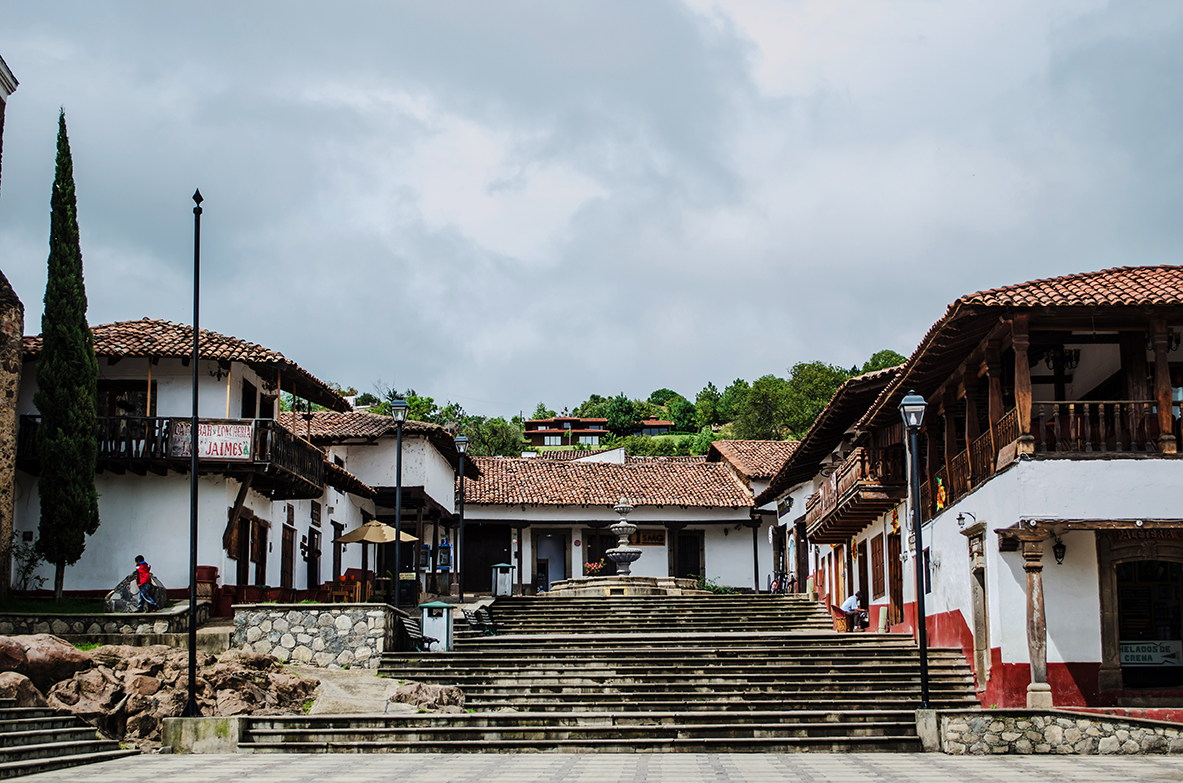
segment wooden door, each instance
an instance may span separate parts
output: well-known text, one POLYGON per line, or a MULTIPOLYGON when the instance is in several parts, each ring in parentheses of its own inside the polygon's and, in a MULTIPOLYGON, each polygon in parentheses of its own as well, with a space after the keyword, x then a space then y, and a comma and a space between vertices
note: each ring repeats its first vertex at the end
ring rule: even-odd
POLYGON ((314 529, 310 529, 308 535, 307 574, 307 588, 316 589, 321 583, 321 531, 314 529))
POLYGON ((675 574, 676 578, 706 577, 705 570, 701 555, 704 538, 704 531, 679 531, 677 535, 676 548, 676 566, 677 570, 675 574))
POLYGON ((868 578, 867 559, 867 544, 865 540, 858 543, 856 548, 858 581, 857 589, 862 592, 862 598, 859 604, 863 610, 867 610, 869 605, 870 594, 868 578))
POLYGON ((281 564, 280 587, 289 589, 293 587, 296 532, 295 528, 284 525, 282 531, 281 564))
POLYGON ((903 622, 903 599, 902 566, 900 561, 901 547, 901 539, 899 533, 888 536, 888 549, 887 558, 888 574, 889 610, 888 621, 889 625, 895 625, 903 622))

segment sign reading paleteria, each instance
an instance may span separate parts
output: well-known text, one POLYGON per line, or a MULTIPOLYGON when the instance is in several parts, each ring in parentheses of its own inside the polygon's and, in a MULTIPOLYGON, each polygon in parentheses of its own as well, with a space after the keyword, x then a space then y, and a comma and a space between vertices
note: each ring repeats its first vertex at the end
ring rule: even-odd
MULTIPOLYGON (((226 461, 252 461, 253 424, 233 421, 215 421, 198 421, 198 459, 226 461)), ((190 421, 173 421, 171 437, 170 457, 191 457, 190 421)))

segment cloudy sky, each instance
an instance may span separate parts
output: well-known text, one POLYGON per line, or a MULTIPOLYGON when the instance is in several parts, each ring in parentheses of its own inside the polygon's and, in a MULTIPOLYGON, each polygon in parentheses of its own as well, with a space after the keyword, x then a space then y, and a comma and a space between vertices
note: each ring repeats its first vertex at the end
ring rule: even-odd
POLYGON ((884 347, 907 354, 952 299, 975 290, 1076 271, 1183 260, 1183 5, 1177 2, 770 0, 615 0, 302 3, 16 2, 0 2, 0 53, 21 82, 7 108, 0 213, 0 265, 27 305, 26 332, 40 332, 57 110, 64 105, 72 144, 92 324, 148 316, 187 322, 191 316, 191 193, 203 192, 203 326, 280 350, 322 378, 368 390, 378 378, 489 415, 575 405, 592 392, 641 396, 666 385, 690 397, 707 382, 785 373, 794 362, 821 359, 849 367, 884 347))

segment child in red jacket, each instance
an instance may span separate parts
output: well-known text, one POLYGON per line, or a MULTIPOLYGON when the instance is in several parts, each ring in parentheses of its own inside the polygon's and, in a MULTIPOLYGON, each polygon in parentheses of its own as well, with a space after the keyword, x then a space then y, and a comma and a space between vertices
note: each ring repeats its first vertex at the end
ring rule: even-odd
POLYGON ((139 591, 141 612, 155 612, 160 608, 151 597, 149 590, 151 580, 150 567, 142 555, 137 555, 135 559, 136 563, 136 578, 139 591))

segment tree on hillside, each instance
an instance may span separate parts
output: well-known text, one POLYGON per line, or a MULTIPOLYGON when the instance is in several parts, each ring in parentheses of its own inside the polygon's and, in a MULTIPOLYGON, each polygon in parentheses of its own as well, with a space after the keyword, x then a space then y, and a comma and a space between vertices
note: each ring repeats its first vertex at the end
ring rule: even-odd
POLYGON ((490 418, 479 416, 471 416, 465 420, 462 430, 470 441, 469 454, 476 456, 519 456, 522 450, 523 432, 521 427, 500 417, 490 418))
POLYGON ((860 372, 866 373, 899 365, 907 361, 907 358, 896 352, 889 349, 885 349, 877 352, 866 362, 863 365, 860 372))
POLYGON ((696 406, 680 395, 677 395, 668 401, 667 407, 670 417, 674 424, 673 429, 678 432, 690 433, 696 431, 696 406))
POLYGON ((668 405, 669 401, 676 397, 680 396, 675 392, 667 388, 662 388, 653 392, 649 395, 648 402, 654 405, 663 407, 668 405))
POLYGON ((532 420, 536 420, 553 418, 557 415, 556 411, 547 408, 543 402, 539 402, 536 407, 531 417, 532 420))
POLYGON ((83 276, 71 155, 63 110, 59 117, 56 172, 51 199, 51 221, 47 284, 42 321, 42 349, 38 363, 34 403, 41 415, 36 442, 41 467, 39 483, 41 517, 36 552, 55 567, 54 596, 56 603, 62 600, 65 568, 77 562, 85 550, 86 536, 94 534, 100 522, 94 478, 97 456, 95 397, 98 367, 93 345, 93 336, 86 320, 87 301, 83 276))
POLYGON ((607 407, 610 402, 610 399, 597 394, 592 394, 589 398, 579 405, 573 411, 571 415, 582 418, 606 418, 607 414, 607 407))
POLYGON ((696 396, 695 405, 695 416, 696 424, 700 429, 721 423, 720 415, 718 410, 721 396, 713 382, 709 382, 696 396))
POLYGON ((753 383, 740 407, 739 412, 734 421, 734 429, 737 437, 744 439, 775 440, 783 437, 787 413, 786 404, 788 397, 786 381, 772 374, 761 377, 753 383))
POLYGON ((786 410, 784 423, 787 431, 786 436, 799 439, 804 436, 835 392, 850 376, 844 369, 818 361, 806 363, 798 363, 791 368, 786 390, 786 410))
POLYGON ((738 377, 722 393, 719 403, 719 416, 722 422, 730 422, 735 420, 739 415, 750 388, 748 382, 738 377))
POLYGON ((627 435, 635 430, 638 417, 634 404, 623 392, 611 399, 606 411, 607 429, 618 437, 627 435))

